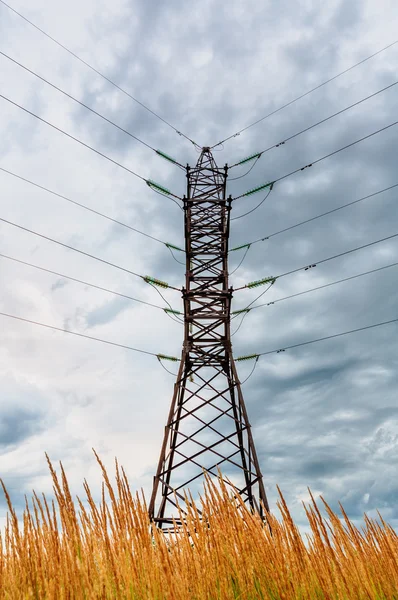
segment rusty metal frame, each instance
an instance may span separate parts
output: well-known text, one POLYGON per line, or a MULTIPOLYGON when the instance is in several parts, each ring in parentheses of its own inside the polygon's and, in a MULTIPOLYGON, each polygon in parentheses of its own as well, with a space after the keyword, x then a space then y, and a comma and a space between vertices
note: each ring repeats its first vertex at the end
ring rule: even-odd
POLYGON ((217 478, 220 465, 230 465, 243 477, 243 486, 238 487, 239 494, 250 507, 264 517, 269 508, 249 421, 232 352, 230 325, 232 292, 228 279, 228 248, 230 225, 231 198, 226 198, 227 165, 222 169, 218 168, 209 148, 203 148, 195 168, 187 167, 187 194, 184 198, 186 266, 186 282, 183 291, 184 313, 184 340, 180 366, 174 390, 149 507, 150 518, 160 527, 170 531, 180 521, 176 515, 177 499, 185 502, 189 484, 204 476, 204 470, 217 478), (173 483, 185 465, 196 467, 196 474, 192 473, 180 482, 173 483), (216 440, 206 444, 197 437, 202 433, 216 434, 216 440), (197 427, 187 433, 182 430, 187 422, 197 427), (207 412, 210 408, 219 414, 210 417, 207 412), (223 429, 228 424, 233 428, 226 433, 223 429), (213 462, 205 461, 205 456, 213 456, 213 462))

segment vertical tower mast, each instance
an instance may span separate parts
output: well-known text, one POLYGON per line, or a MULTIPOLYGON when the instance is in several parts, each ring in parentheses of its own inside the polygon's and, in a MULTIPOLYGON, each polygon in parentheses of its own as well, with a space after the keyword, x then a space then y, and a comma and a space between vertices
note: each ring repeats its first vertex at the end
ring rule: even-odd
POLYGON ((263 506, 268 511, 268 504, 240 384, 232 354, 230 320, 232 292, 228 280, 228 248, 230 221, 231 198, 226 198, 227 165, 222 169, 218 168, 209 148, 204 147, 194 169, 187 167, 187 195, 184 199, 186 260, 186 285, 183 290, 184 310, 184 339, 181 362, 175 386, 149 508, 150 517, 162 528, 173 528, 173 518, 178 517, 176 498, 184 501, 184 490, 191 489, 202 481, 204 468, 211 476, 218 476, 217 467, 237 487, 242 499, 263 517, 263 506))

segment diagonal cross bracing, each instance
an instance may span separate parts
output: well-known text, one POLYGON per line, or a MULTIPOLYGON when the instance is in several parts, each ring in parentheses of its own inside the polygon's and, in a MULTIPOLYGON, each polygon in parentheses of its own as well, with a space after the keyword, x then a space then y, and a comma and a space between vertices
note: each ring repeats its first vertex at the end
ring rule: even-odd
POLYGON ((227 165, 223 170, 217 167, 209 148, 203 148, 195 168, 187 167, 187 193, 184 199, 186 268, 186 283, 183 289, 184 311, 184 341, 180 365, 166 427, 149 507, 150 516, 158 526, 170 530, 180 522, 175 502, 188 492, 188 486, 203 480, 204 470, 215 478, 217 468, 222 464, 226 483, 230 479, 249 506, 263 516, 269 508, 244 401, 232 353, 230 322, 232 292, 228 280, 228 250, 231 198, 226 198, 227 165))

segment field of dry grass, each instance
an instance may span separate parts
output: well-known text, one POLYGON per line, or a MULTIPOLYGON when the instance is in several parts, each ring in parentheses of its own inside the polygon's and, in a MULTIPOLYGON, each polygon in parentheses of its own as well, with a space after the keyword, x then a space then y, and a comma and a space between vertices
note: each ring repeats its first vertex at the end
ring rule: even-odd
POLYGON ((242 505, 238 506, 226 489, 216 487, 208 483, 200 520, 195 507, 189 508, 184 529, 172 540, 157 529, 151 530, 143 500, 132 494, 124 471, 116 465, 116 483, 112 485, 102 464, 98 458, 104 481, 101 503, 95 503, 89 488, 85 482, 86 499, 74 501, 63 468, 58 475, 49 461, 49 465, 54 484, 55 501, 50 503, 42 496, 34 495, 26 505, 21 524, 4 489, 9 507, 9 519, 1 540, 0 559, 0 600, 126 599, 212 600, 219 599, 270 599, 274 600, 307 599, 398 599, 398 536, 390 526, 381 519, 379 523, 366 517, 361 531, 352 525, 343 511, 341 519, 323 502, 329 518, 324 519, 314 501, 305 509, 312 531, 306 546, 280 493, 280 517, 270 516, 271 531, 242 505))

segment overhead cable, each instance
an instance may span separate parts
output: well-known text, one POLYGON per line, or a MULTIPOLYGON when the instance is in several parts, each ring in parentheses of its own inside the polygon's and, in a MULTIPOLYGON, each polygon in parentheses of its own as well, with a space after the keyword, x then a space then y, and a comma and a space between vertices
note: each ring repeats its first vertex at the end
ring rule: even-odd
POLYGON ((292 349, 303 346, 308 345, 322 341, 328 340, 371 329, 398 322, 398 318, 386 321, 347 331, 340 333, 331 335, 300 343, 273 350, 267 351, 261 353, 238 357, 235 361, 243 361, 252 359, 256 359, 259 357, 277 353, 285 352, 287 350, 292 349))
POLYGON ((388 49, 397 44, 398 40, 396 40, 374 53, 358 62, 334 76, 288 102, 259 119, 250 124, 211 147, 211 149, 239 135, 248 129, 261 122, 291 105, 327 84, 360 65, 388 49))
POLYGON ((239 199, 245 196, 251 195, 255 193, 273 185, 297 173, 315 165, 316 164, 336 154, 361 142, 398 124, 398 120, 392 123, 369 134, 326 155, 320 158, 315 160, 310 163, 276 179, 271 182, 261 185, 240 195, 233 199, 234 200, 239 199))
POLYGON ((250 311, 252 306, 258 299, 266 294, 270 289, 275 282, 275 280, 271 280, 271 281, 268 287, 262 293, 243 309, 234 311, 231 314, 233 319, 238 317, 241 316, 242 318, 240 322, 238 327, 235 330, 232 335, 234 335, 238 332, 242 325, 244 320, 250 311))
POLYGON ((123 169, 146 183, 149 187, 162 190, 166 194, 174 197, 180 199, 180 198, 167 189, 140 175, 113 159, 91 146, 72 135, 32 112, 0 93, 0 98, 6 101, 42 122, 48 125, 69 138, 94 152, 107 160, 123 169))
POLYGON ((125 95, 127 96, 176 132, 179 136, 183 137, 193 144, 195 147, 199 147, 193 140, 179 130, 169 122, 136 98, 112 80, 79 56, 31 21, 3 0, 0 0, 1 3, 49 39, 67 52, 76 59, 93 71, 125 95))
MULTIPOLYGON (((167 314, 170 314, 170 307, 164 307, 121 293, 83 280, 58 272, 51 270, 35 264, 31 263, 0 253, 0 257, 47 273, 93 288, 102 291, 148 306, 161 310, 167 314)), ((183 314, 178 311, 171 311, 177 314, 183 314)))
POLYGON ((271 238, 313 221, 348 207, 356 204, 365 200, 376 196, 392 189, 398 187, 398 183, 397 183, 382 189, 350 202, 325 212, 305 220, 299 222, 293 225, 282 229, 263 237, 230 249, 230 252, 236 251, 241 249, 245 249, 257 243, 265 241, 271 238))
POLYGON ((255 359, 254 365, 253 365, 252 369, 249 374, 244 380, 240 382, 241 385, 245 384, 251 377, 253 375, 257 365, 258 364, 259 356, 255 359))
POLYGON ((182 252, 185 251, 177 246, 176 246, 137 229, 129 225, 99 211, 89 207, 81 203, 71 199, 52 190, 17 174, 7 169, 0 167, 0 171, 10 175, 53 195, 61 199, 71 203, 108 220, 155 241, 160 243, 168 248, 182 252))
POLYGON ((181 291, 180 289, 172 286, 167 283, 157 279, 139 274, 106 260, 64 243, 32 230, 0 217, 0 221, 34 235, 51 242, 83 255, 127 273, 143 280, 147 283, 158 285, 161 287, 181 291))
POLYGON ((231 221, 237 220, 246 216, 256 211, 257 209, 261 207, 263 203, 267 200, 273 188, 273 184, 272 184, 269 189, 267 193, 264 197, 255 207, 244 213, 235 217, 230 218, 231 221))
POLYGON ((185 322, 179 317, 183 315, 184 314, 179 311, 174 309, 168 301, 163 295, 155 284, 148 280, 148 284, 152 286, 155 291, 156 291, 163 301, 167 304, 167 308, 164 309, 164 312, 174 321, 182 324, 185 322))
POLYGON ((175 362, 179 360, 177 358, 161 354, 158 354, 119 343, 114 342, 107 340, 69 330, 51 325, 28 319, 18 316, 10 314, 4 312, 0 312, 0 315, 12 319, 54 330, 76 336, 110 345, 140 353, 156 357, 160 360, 171 360, 175 362))
POLYGON ((1 55, 42 81, 86 109, 99 117, 119 130, 153 151, 160 156, 184 169, 185 167, 172 158, 139 138, 127 130, 123 128, 97 111, 60 88, 24 65, 0 50, 0 55, 1 55))
MULTIPOLYGON (((234 164, 229 167, 229 169, 247 163, 252 160, 258 161, 264 154, 275 148, 282 146, 287 142, 316 127, 341 114, 354 107, 359 105, 369 99, 397 85, 398 81, 396 81, 391 84, 362 99, 327 117, 317 122, 273 145, 234 164)), ((242 177, 249 173, 251 169, 244 175, 242 177)), ((231 180, 241 178, 238 177, 231 180)))
POLYGON ((243 164, 252 160, 254 160, 254 162, 252 166, 243 174, 239 176, 231 178, 232 177, 228 177, 228 181, 235 181, 241 179, 245 177, 253 170, 261 156, 261 154, 254 154, 256 155, 252 155, 239 163, 235 164, 228 168, 231 168, 238 165, 239 164, 243 164))
POLYGON ((258 296, 250 305, 238 310, 232 311, 233 318, 247 313, 252 310, 273 305, 280 302, 297 297, 316 291, 323 289, 345 282, 378 272, 398 265, 398 261, 390 264, 351 276, 319 286, 276 299, 270 302, 252 306, 251 304, 255 303, 262 295, 258 296))
POLYGON ((315 261, 311 264, 300 267, 281 274, 277 276, 273 277, 273 276, 258 280, 245 285, 234 290, 235 291, 248 288, 254 288, 269 283, 274 280, 276 280, 303 270, 306 271, 316 267, 319 265, 335 259, 355 252, 372 246, 385 241, 398 237, 398 233, 391 235, 380 239, 354 248, 321 260, 315 261))

